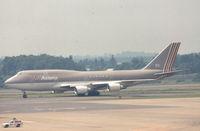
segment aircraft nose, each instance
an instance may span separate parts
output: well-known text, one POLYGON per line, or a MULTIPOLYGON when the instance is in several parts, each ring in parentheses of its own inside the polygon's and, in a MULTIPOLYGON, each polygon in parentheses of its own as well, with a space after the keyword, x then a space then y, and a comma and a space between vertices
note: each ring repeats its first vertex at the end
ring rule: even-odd
POLYGON ((12 77, 8 79, 3 83, 6 85, 10 84, 11 82, 12 84, 12 77))

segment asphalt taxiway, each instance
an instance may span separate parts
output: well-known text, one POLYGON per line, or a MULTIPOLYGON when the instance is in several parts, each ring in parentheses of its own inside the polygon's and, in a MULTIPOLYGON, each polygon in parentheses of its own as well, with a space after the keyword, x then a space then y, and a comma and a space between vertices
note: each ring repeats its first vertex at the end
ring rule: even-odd
MULTIPOLYGON (((57 130, 62 131, 89 131, 106 131, 110 130, 121 131, 121 130, 126 131, 180 131, 196 131, 200 130, 200 98, 182 98, 148 99, 124 99, 102 100, 94 100, 85 98, 65 97, 66 98, 60 97, 56 98, 42 98, 20 99, 17 98, 1 99, 0 110, 0 124, 8 121, 14 117, 18 119, 23 120, 24 126, 19 129, 22 131, 27 131, 44 130, 53 131, 57 130)), ((9 129, 0 128, 0 130, 4 130, 6 131, 9 129)), ((16 130, 15 128, 11 128, 8 130, 16 130)))
MULTIPOLYGON (((152 87, 145 88, 148 92, 141 92, 134 90, 137 94, 137 99, 131 98, 132 92, 126 96, 123 94, 122 100, 115 95, 92 97, 77 97, 73 96, 59 97, 45 97, 41 98, 37 97, 32 97, 25 99, 17 97, 18 98, 0 98, 0 124, 10 120, 14 117, 24 121, 24 126, 16 130, 24 131, 42 131, 44 130, 53 131, 57 130, 62 131, 108 131, 112 130, 119 131, 190 131, 200 131, 200 108, 199 85, 194 86, 175 86, 168 86, 166 92, 160 88, 152 87), (154 95, 160 95, 167 95, 171 98, 163 98, 157 97, 152 99, 148 97, 154 95), (181 98, 171 97, 174 94, 183 97, 181 98), (174 88, 182 88, 179 90, 174 90, 174 88), (142 99, 138 99, 138 97, 142 97, 142 99), (192 97, 188 97, 192 95, 192 97)), ((15 128, 5 129, 0 126, 0 130, 4 131, 17 129, 15 128)), ((139 89, 141 87, 135 87, 139 89)))
POLYGON ((92 99, 99 99, 103 97, 89 97, 85 99, 84 99, 80 97, 78 99, 74 97, 70 97, 66 98, 62 97, 58 97, 54 98, 30 98, 26 99, 14 98, 8 98, 0 99, 0 114, 9 113, 25 113, 44 112, 61 112, 80 111, 106 110, 127 109, 141 109, 160 108, 172 108, 168 106, 148 105, 135 105, 123 104, 125 105, 120 104, 116 104, 96 103, 91 103, 92 99))

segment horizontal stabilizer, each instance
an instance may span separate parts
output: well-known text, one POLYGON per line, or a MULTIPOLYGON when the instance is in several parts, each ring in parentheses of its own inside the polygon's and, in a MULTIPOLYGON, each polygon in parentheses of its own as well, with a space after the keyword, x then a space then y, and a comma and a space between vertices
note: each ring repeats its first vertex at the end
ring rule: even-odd
POLYGON ((166 76, 167 77, 181 72, 185 72, 182 70, 175 70, 177 71, 165 72, 153 74, 156 76, 166 76))

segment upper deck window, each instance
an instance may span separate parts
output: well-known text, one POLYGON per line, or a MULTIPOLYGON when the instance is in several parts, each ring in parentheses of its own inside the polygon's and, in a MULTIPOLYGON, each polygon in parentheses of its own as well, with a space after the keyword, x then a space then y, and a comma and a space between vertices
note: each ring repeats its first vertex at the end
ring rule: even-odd
POLYGON ((22 74, 22 72, 18 72, 17 75, 17 76, 22 74))

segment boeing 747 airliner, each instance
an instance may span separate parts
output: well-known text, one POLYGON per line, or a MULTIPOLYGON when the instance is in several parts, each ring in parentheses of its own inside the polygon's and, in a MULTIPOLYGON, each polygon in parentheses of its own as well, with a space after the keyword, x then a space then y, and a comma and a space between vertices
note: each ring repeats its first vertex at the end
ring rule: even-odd
POLYGON ((177 70, 173 70, 173 65, 180 45, 179 41, 168 45, 164 50, 160 53, 148 64, 142 69, 138 70, 122 70, 114 71, 116 70, 110 71, 112 70, 106 71, 84 71, 62 70, 34 70, 20 71, 14 76, 5 81, 5 85, 11 88, 18 89, 23 91, 23 97, 26 98, 27 96, 26 91, 53 91, 56 93, 61 93, 65 91, 73 91, 77 95, 86 95, 84 94, 93 95, 99 95, 99 90, 115 91, 119 91, 128 87, 129 87, 146 82, 158 80, 171 76, 178 72, 177 70))

